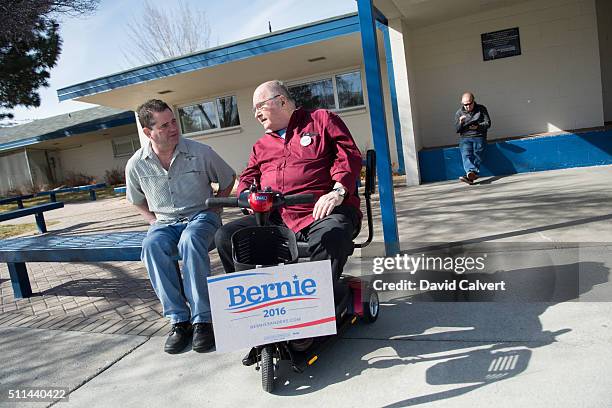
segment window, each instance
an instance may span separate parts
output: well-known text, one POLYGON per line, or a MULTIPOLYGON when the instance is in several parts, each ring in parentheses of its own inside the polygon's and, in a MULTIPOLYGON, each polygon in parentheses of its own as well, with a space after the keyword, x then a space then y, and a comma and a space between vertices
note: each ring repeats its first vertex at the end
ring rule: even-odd
POLYGON ((205 101, 195 104, 179 108, 178 110, 182 133, 187 134, 225 128, 240 125, 236 99, 235 95, 234 96, 220 97, 213 100, 205 101))
POLYGON ((308 109, 324 108, 325 109, 342 109, 364 105, 361 77, 360 71, 338 74, 331 77, 309 82, 293 85, 288 87, 298 106, 308 109))
POLYGON ((331 109, 335 109, 335 104, 333 88, 333 84, 331 79, 326 79, 320 81, 307 83, 289 87, 289 90, 296 101, 297 105, 307 109, 314 109, 318 108, 331 109))
POLYGON ((335 75, 338 100, 338 105, 339 109, 356 106, 364 105, 364 102, 362 90, 362 85, 360 72, 354 72, 350 73, 335 75))
POLYGON ((121 157, 130 156, 140 148, 140 141, 137 135, 129 136, 115 138, 112 139, 112 144, 114 157, 121 157))

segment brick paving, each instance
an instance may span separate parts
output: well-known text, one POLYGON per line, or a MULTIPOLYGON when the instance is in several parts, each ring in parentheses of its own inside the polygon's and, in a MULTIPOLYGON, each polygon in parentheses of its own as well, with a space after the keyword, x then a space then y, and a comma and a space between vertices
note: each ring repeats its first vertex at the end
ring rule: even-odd
MULTIPOLYGON (((607 242, 611 240, 612 224, 609 219, 610 185, 612 166, 595 167, 523 174, 494 178, 486 184, 468 187, 458 181, 395 189, 400 240, 405 247, 420 242, 448 242, 450 236, 454 241, 467 240, 479 242, 501 239, 528 242, 552 241, 559 242, 607 242)), ((164 336, 170 328, 161 314, 161 307, 149 283, 146 271, 140 262, 106 262, 102 263, 28 263, 32 288, 36 295, 28 299, 14 299, 6 264, 0 264, 0 327, 42 327, 59 330, 105 333, 122 333, 141 336, 164 336)), ((146 230, 146 226, 134 209, 122 196, 101 201, 68 204, 63 208, 45 213, 45 219, 60 221, 48 229, 65 234, 78 234, 123 231, 146 230)), ((379 205, 375 197, 373 201, 375 238, 381 243, 382 235, 379 205)), ((223 273, 217 253, 213 251, 211 255, 213 274, 223 273)), ((236 216, 237 212, 227 211, 224 222, 236 216)), ((14 223, 31 221, 27 217, 14 223)))
MULTIPOLYGON (((26 263, 34 296, 27 299, 15 299, 6 264, 0 264, 0 327, 21 327, 101 333, 116 333, 145 336, 164 336, 169 330, 169 326, 162 314, 161 306, 150 284, 146 270, 141 262, 122 262, 76 263, 26 263)), ((68 204, 63 208, 45 214, 46 219, 60 221, 48 229, 64 234, 80 234, 125 231, 146 230, 147 226, 129 203, 122 196, 93 202, 68 204)), ((211 254, 213 273, 222 273, 222 268, 217 254, 214 250, 211 254)), ((229 216, 233 218, 237 214, 229 212, 229 216)))

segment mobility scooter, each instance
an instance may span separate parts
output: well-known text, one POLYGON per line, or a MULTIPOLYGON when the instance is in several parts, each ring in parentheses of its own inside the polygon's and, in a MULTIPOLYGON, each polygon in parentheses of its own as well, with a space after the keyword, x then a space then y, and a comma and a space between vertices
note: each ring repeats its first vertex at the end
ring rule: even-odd
MULTIPOLYGON (((297 242, 295 235, 290 229, 282 226, 266 225, 270 214, 279 207, 314 202, 313 194, 286 195, 266 189, 260 191, 253 185, 250 190, 244 193, 238 198, 209 198, 206 203, 210 207, 240 207, 244 211, 250 209, 256 218, 256 226, 243 228, 231 236, 233 260, 237 271, 297 262, 299 258, 309 258, 309 250, 306 242, 297 242)), ((334 300, 337 335, 277 342, 255 346, 243 360, 244 365, 254 365, 262 374, 262 387, 267 392, 273 392, 275 375, 281 361, 288 361, 294 371, 301 372, 319 358, 319 353, 336 340, 340 334, 359 319, 367 323, 372 323, 377 319, 379 311, 379 300, 377 292, 366 282, 354 277, 342 276, 334 287, 334 300)), ((368 236, 365 242, 355 244, 355 248, 363 248, 371 242, 373 234, 372 216, 370 196, 375 191, 375 151, 369 150, 366 155, 365 200, 368 236)), ((360 233, 358 228, 353 239, 360 233)))

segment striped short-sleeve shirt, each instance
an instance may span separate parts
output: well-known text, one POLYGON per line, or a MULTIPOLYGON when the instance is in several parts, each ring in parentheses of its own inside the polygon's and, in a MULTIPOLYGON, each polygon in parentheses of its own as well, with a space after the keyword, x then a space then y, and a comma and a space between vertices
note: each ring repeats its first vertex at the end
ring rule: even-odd
POLYGON ((218 183, 221 189, 227 188, 234 179, 235 172, 210 146, 181 137, 176 147, 169 169, 164 169, 159 159, 149 143, 141 148, 131 157, 126 166, 126 199, 133 204, 142 204, 146 202, 150 211, 156 215, 157 222, 164 223, 171 223, 183 218, 189 218, 199 212, 207 210, 205 200, 213 195, 211 183, 218 183))

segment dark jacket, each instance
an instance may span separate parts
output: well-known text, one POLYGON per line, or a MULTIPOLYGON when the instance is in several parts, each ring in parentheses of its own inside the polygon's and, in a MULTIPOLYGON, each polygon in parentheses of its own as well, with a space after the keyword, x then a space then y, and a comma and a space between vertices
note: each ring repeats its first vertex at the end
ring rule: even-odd
POLYGON ((487 132, 491 125, 491 121, 487 110, 485 106, 475 103, 474 109, 469 113, 463 106, 455 113, 455 126, 457 133, 459 133, 461 137, 487 137, 487 132), (466 117, 463 123, 459 123, 459 118, 465 115, 466 117))

